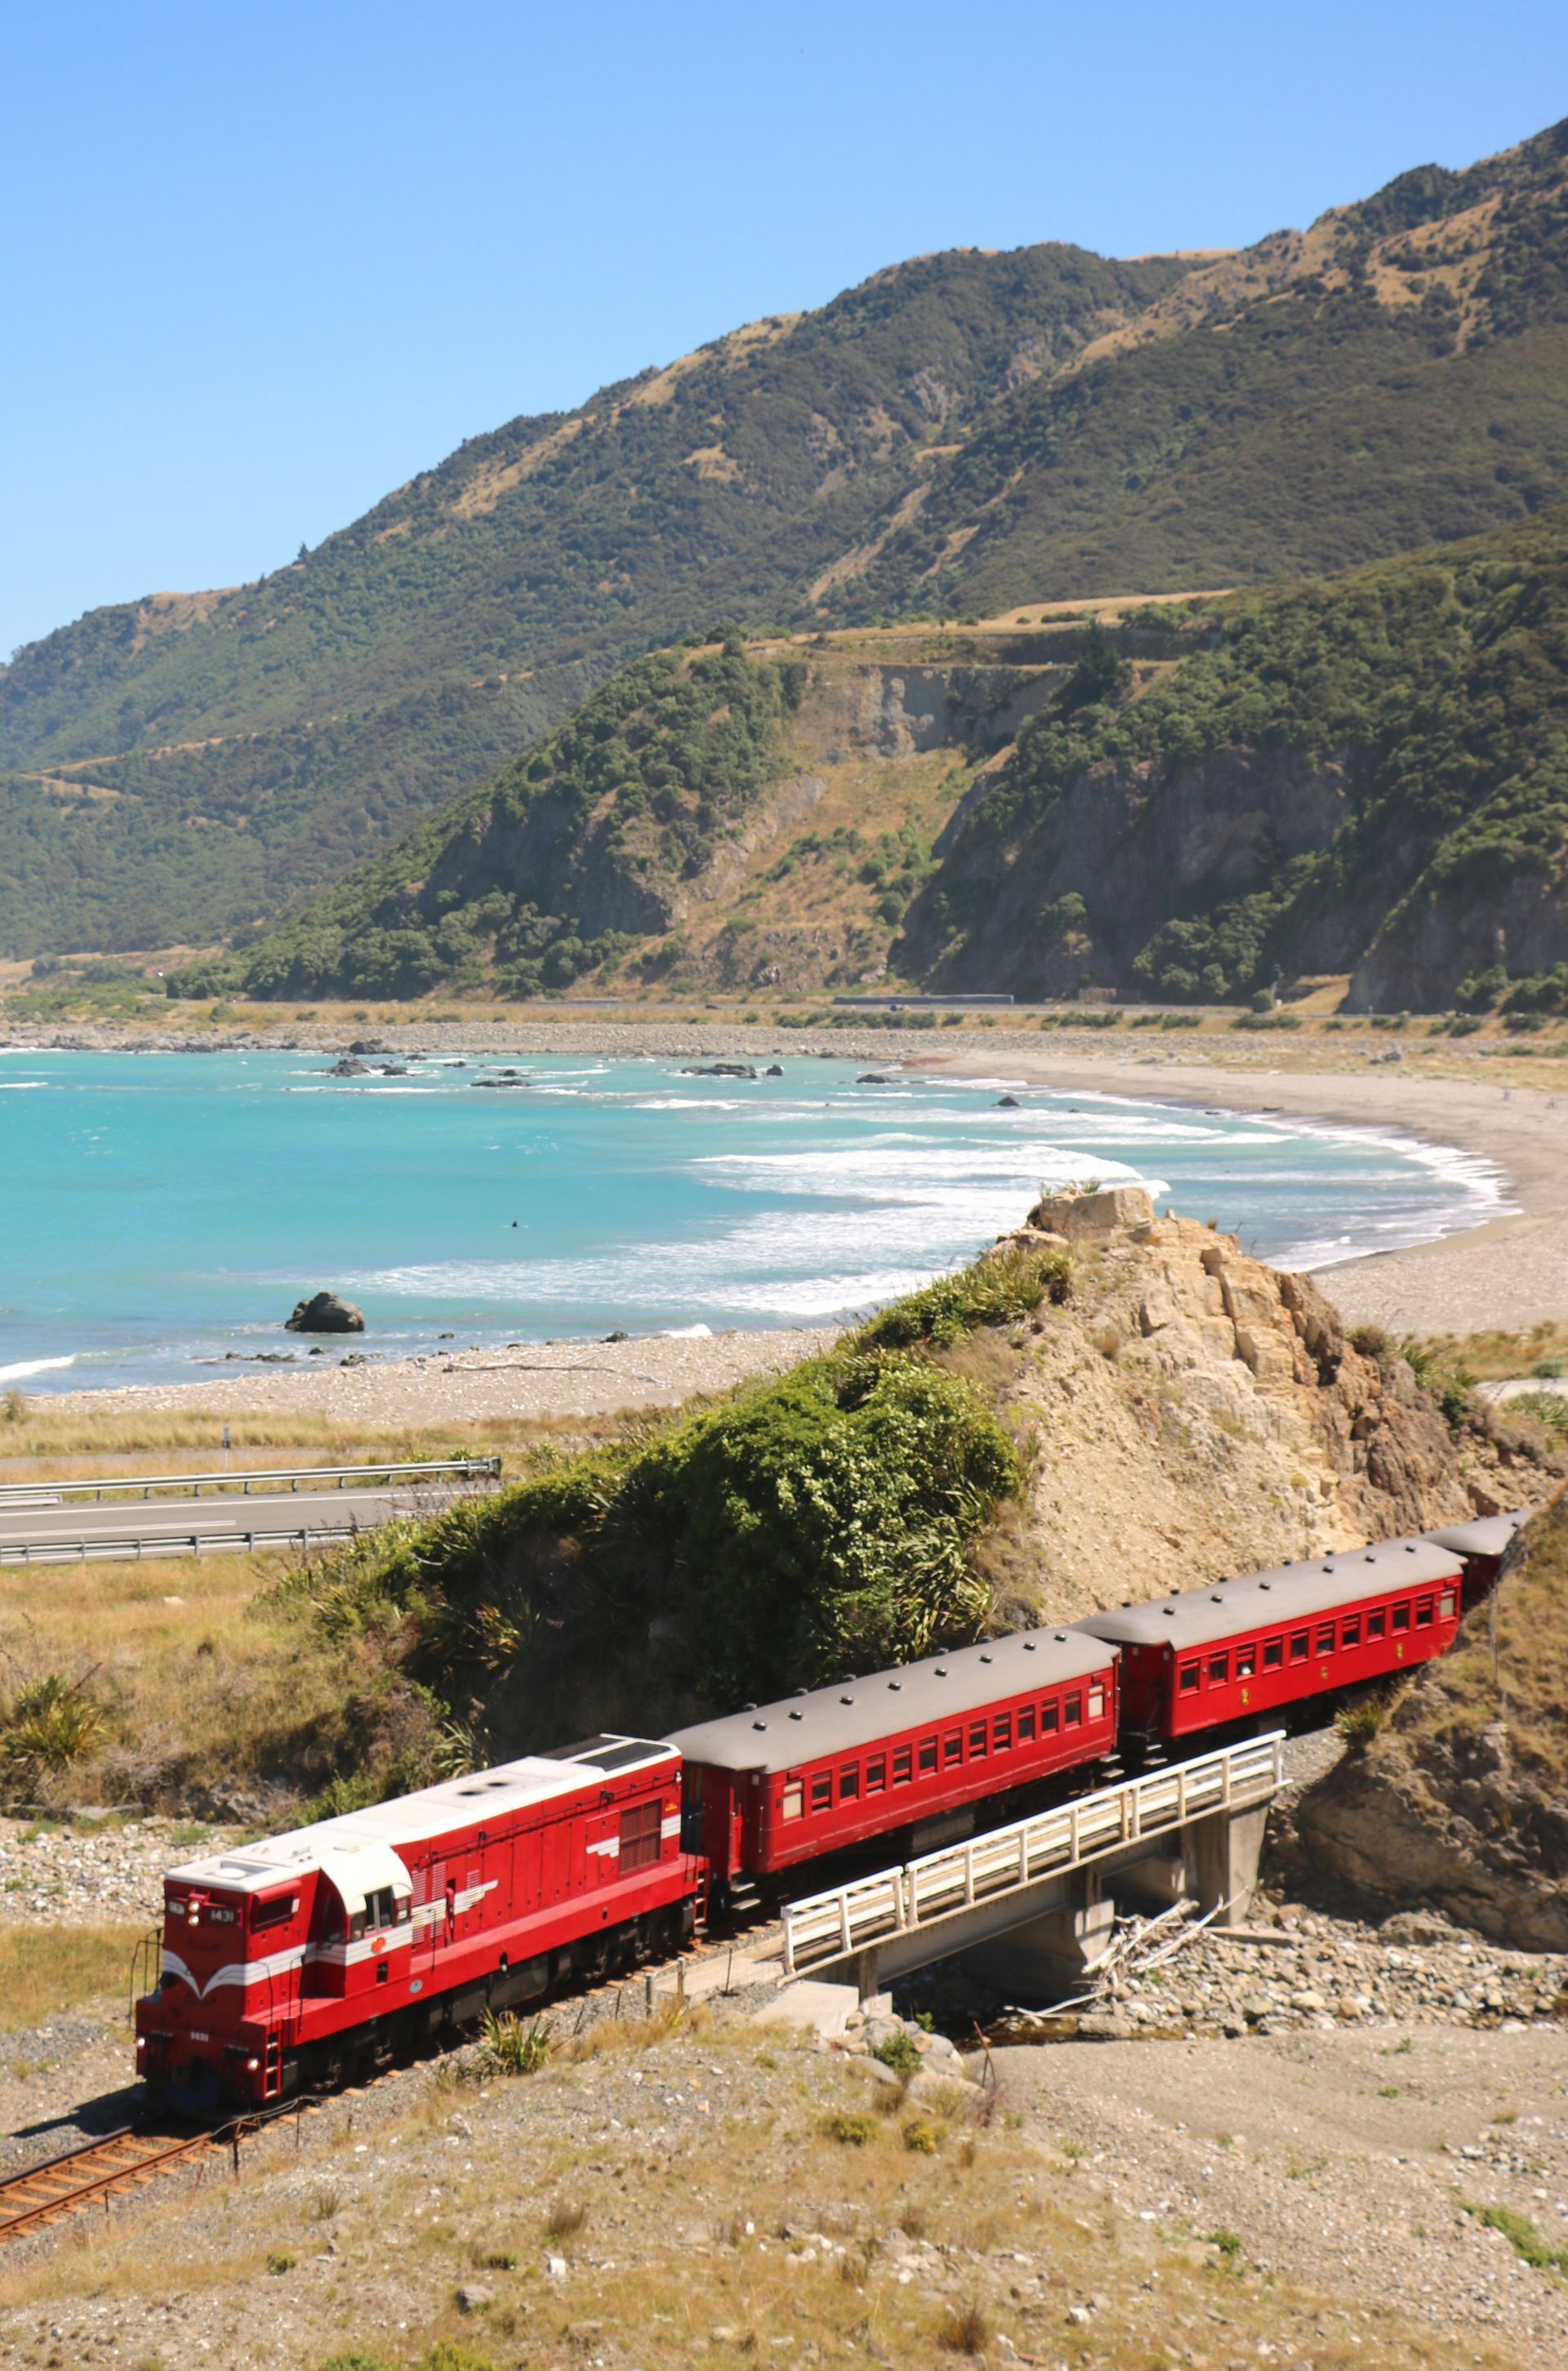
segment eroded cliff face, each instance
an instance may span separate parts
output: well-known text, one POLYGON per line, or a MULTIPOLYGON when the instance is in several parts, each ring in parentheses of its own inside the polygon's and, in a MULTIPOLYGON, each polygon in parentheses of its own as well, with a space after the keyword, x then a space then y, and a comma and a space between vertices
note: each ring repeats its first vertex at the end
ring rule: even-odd
POLYGON ((1085 1611, 1496 1509, 1532 1494, 1483 1439, 1456 1440, 1426 1396, 1396 1367, 1391 1380, 1347 1343, 1335 1313, 1309 1278, 1274 1271, 1202 1223, 1154 1217, 1140 1189, 1045 1201, 1010 1243, 1035 1246, 1065 1234, 1074 1248, 1073 1298, 1003 1342, 994 1337, 953 1355, 980 1362, 1037 1447, 1025 1514, 999 1551, 999 1595, 1046 1618, 1075 1618, 1085 1611))
POLYGON ((1384 1726, 1308 1793, 1297 1810, 1297 1833, 1309 1857, 1326 1872, 1394 1905, 1426 1900, 1498 1940, 1520 1949, 1568 1951, 1568 1498, 1561 1497, 1518 1534, 1493 1601, 1471 1611, 1450 1654, 1407 1683, 1384 1726))

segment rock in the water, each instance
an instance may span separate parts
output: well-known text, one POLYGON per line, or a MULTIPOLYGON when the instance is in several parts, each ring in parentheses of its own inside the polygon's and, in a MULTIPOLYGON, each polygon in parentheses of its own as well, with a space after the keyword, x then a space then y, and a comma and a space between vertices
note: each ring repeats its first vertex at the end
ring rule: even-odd
POLYGON ((342 1078, 355 1078, 370 1075, 370 1068, 366 1063, 351 1056, 340 1056, 322 1075, 342 1078))
POLYGON ((365 1330, 365 1320, 361 1310, 334 1292, 322 1290, 298 1302, 285 1324, 285 1330, 307 1334, 331 1334, 362 1333, 365 1330))
POLYGON ((767 1066, 763 1075, 771 1078, 780 1078, 785 1074, 781 1065, 777 1063, 767 1066))
POLYGON ((1021 1107, 1019 1099, 1009 1094, 1005 1094, 998 1099, 995 1107, 1001 1109, 1018 1109, 1021 1107))
POLYGON ((709 1064, 685 1066, 680 1075, 705 1077, 730 1078, 743 1080, 755 1080, 758 1074, 755 1067, 749 1064, 720 1061, 709 1064))
POLYGON ((883 1084, 891 1082, 887 1075, 871 1072, 859 1075, 857 1084, 883 1084))

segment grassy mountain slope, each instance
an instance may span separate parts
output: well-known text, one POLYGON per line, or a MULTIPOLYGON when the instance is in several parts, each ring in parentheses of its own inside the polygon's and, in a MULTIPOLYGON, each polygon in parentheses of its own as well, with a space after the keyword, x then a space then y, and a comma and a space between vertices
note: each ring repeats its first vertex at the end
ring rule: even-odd
POLYGON ((1109 642, 1020 735, 940 847, 940 868, 914 904, 896 959, 909 974, 948 984, 1040 992, 1089 977, 1178 1000, 1239 998, 1286 973, 1354 972, 1353 1002, 1382 1009, 1493 1001, 1512 977, 1556 996, 1550 976, 1568 958, 1568 513, 1537 524, 1275 593, 1197 607, 1168 629, 1176 663, 1137 689, 1109 642))
POLYGON ((30 778, 0 788, 0 869, 28 869, 30 893, 0 915, 0 953, 93 932, 106 945, 166 937, 171 883, 190 878, 179 936, 218 935, 290 903, 472 783, 628 658, 729 615, 755 625, 981 613, 1057 596, 1246 582, 1339 567, 1522 519, 1568 493, 1568 128, 1458 174, 1425 167, 1367 200, 1231 257, 1109 262, 1065 246, 938 255, 891 269, 813 314, 764 320, 560 415, 520 420, 467 445, 294 565, 255 585, 99 610, 23 651, 0 676, 0 762, 30 778), (119 793, 114 829, 59 784, 119 793))

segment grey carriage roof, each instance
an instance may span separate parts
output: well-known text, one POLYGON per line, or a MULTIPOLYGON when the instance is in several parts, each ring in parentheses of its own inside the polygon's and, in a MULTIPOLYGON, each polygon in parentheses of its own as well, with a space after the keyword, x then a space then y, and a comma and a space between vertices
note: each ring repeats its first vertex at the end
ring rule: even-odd
POLYGON ((1066 1630, 1019 1633, 686 1728, 670 1735, 687 1761, 731 1770, 776 1772, 874 1743, 882 1738, 1038 1690, 1043 1692, 1106 1667, 1115 1659, 1102 1642, 1066 1630))
POLYGON ((1459 1556, 1501 1556, 1516 1532, 1537 1509, 1527 1507, 1513 1511, 1438 1529, 1424 1535, 1427 1540, 1459 1556))
POLYGON ((1354 1599, 1458 1578, 1456 1555, 1423 1540, 1399 1540, 1279 1567, 1149 1602, 1101 1612, 1074 1625, 1096 1637, 1126 1645, 1173 1644, 1179 1648, 1198 1646, 1225 1637, 1310 1619, 1354 1599))

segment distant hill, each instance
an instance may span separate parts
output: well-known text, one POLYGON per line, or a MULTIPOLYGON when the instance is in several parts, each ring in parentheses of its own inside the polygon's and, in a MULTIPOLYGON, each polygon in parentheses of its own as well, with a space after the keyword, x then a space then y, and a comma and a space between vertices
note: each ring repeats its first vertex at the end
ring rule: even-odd
POLYGON ((963 250, 895 266, 814 313, 763 320, 561 415, 522 420, 474 440, 292 567, 251 586, 101 609, 21 652, 0 675, 0 873, 26 885, 0 900, 0 952, 75 943, 121 946, 231 935, 275 915, 485 777, 628 660, 726 618, 755 629, 1002 612, 1026 602, 1320 573, 1521 520, 1568 495, 1568 125, 1460 173, 1423 167, 1370 198, 1231 257, 1113 262, 1056 244, 999 256, 963 250))
POLYGON ((1167 1001, 1240 1001, 1291 977, 1352 973, 1352 1002, 1363 1009, 1568 1008, 1568 509, 1538 523, 1302 584, 1017 629, 860 633, 679 649, 638 660, 493 782, 345 879, 251 949, 188 970, 180 993, 388 998, 482 986, 528 996, 598 974, 602 984, 821 990, 873 982, 1057 997, 1096 985, 1167 1001))

